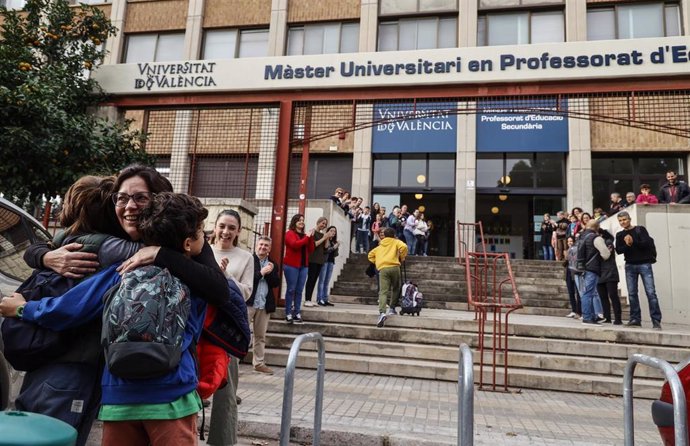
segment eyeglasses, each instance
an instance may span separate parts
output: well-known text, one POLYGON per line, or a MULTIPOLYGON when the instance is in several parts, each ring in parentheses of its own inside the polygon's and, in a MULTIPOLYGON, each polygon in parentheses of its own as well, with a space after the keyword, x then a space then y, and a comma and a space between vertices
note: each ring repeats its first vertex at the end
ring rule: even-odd
POLYGON ((117 193, 112 195, 112 200, 116 207, 124 207, 128 204, 130 200, 133 200, 137 206, 146 207, 150 202, 153 194, 149 192, 139 192, 131 195, 124 193, 117 193))

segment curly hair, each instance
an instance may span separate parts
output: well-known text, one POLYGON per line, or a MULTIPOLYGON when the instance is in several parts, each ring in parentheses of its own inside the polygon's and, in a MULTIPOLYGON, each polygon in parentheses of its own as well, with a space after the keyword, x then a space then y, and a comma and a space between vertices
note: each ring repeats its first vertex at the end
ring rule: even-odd
POLYGON ((208 215, 208 211, 197 198, 186 194, 167 192, 155 194, 148 207, 142 210, 139 225, 139 231, 143 242, 147 245, 156 245, 182 252, 184 242, 188 237, 196 240, 204 221, 208 215))

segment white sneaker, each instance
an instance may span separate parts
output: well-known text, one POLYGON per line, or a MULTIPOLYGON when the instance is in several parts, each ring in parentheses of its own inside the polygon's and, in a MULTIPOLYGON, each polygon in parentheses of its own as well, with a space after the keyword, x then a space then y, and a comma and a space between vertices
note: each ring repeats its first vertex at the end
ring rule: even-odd
POLYGON ((393 316, 398 314, 394 308, 389 308, 386 314, 386 316, 393 316))
POLYGON ((315 305, 313 301, 309 300, 307 301, 305 301, 304 304, 305 307, 314 307, 315 305))
POLYGON ((577 314, 575 312, 571 312, 567 315, 565 316, 568 318, 573 318, 577 317, 577 314))
POLYGON ((386 314, 382 313, 381 313, 378 320, 376 325, 380 328, 383 327, 385 322, 387 318, 386 314))

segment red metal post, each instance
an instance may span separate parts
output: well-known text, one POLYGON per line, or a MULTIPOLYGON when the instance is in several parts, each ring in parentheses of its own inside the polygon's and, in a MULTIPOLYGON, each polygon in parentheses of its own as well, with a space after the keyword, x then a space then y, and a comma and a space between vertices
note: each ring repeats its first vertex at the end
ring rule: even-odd
MULTIPOLYGON (((284 246, 288 200, 287 194, 289 175, 290 153, 290 141, 292 120, 293 102, 289 100, 280 102, 278 129, 278 143, 276 155, 275 174, 273 193, 273 200, 271 229, 272 247, 272 258, 278 265, 280 274, 282 272, 282 261, 284 246)), ((280 304, 284 305, 284 300, 280 298, 280 291, 279 287, 276 297, 280 304)))

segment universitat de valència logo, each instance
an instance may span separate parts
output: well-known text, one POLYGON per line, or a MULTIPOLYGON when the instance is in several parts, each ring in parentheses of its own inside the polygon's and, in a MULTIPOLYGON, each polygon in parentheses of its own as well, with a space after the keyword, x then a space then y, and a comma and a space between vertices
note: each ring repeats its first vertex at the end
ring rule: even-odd
POLYGON ((214 78, 215 62, 195 62, 171 63, 141 63, 137 64, 140 77, 134 78, 134 88, 150 90, 203 87, 213 87, 217 85, 214 78))

